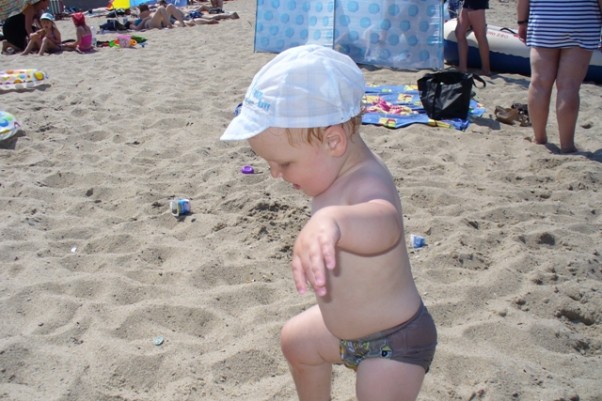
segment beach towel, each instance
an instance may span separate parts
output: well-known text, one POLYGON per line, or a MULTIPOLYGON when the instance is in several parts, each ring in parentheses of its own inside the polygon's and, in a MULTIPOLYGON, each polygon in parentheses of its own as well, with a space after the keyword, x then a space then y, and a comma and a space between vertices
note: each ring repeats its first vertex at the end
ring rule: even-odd
POLYGON ((482 116, 486 110, 482 105, 473 99, 471 99, 468 119, 456 119, 436 120, 430 119, 427 115, 421 101, 417 85, 381 85, 379 86, 367 86, 363 100, 365 111, 362 117, 362 123, 382 126, 390 128, 402 128, 416 123, 439 127, 452 128, 463 131, 470 125, 471 118, 482 116))

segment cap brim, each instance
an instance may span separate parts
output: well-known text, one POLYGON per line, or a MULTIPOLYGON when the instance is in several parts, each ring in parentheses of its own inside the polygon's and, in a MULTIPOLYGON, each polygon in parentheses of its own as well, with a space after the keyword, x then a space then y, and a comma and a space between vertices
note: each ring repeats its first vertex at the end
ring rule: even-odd
POLYGON ((265 116, 249 110, 243 105, 241 108, 240 112, 230 123, 225 131, 219 139, 223 141, 236 140, 246 140, 258 135, 269 128, 269 124, 265 116))

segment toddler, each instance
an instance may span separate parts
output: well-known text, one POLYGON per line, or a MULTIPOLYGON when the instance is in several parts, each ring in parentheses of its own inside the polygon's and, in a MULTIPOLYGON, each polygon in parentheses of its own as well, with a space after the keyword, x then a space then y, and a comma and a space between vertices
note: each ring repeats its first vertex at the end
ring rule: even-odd
POLYGON ((85 15, 80 12, 72 14, 72 21, 76 28, 76 41, 64 45, 64 50, 74 50, 80 52, 89 52, 93 50, 93 34, 90 27, 86 24, 85 15))
POLYGON ((40 18, 40 23, 43 28, 30 35, 28 44, 22 53, 22 55, 26 55, 38 49, 38 54, 43 56, 46 52, 53 53, 62 50, 61 35, 54 21, 53 15, 49 13, 43 13, 40 18))
POLYGON ((288 182, 312 198, 312 214, 295 241, 292 257, 292 274, 298 292, 302 294, 312 287, 318 304, 288 320, 281 332, 281 348, 288 362, 300 401, 330 401, 332 365, 341 363, 357 372, 356 393, 359 401, 392 400, 415 400, 434 356, 437 339, 436 327, 415 286, 405 242, 401 203, 392 177, 382 160, 370 150, 359 134, 361 122, 361 103, 365 88, 362 72, 350 58, 331 49, 315 45, 290 48, 278 55, 256 74, 247 92, 239 114, 232 121, 222 136, 221 140, 247 140, 253 151, 268 163, 272 176, 288 182))

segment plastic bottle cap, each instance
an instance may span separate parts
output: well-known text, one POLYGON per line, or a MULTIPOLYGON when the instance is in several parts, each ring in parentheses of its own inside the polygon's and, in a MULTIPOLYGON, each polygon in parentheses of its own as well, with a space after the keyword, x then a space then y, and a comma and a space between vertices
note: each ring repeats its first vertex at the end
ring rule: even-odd
POLYGON ((241 168, 241 173, 246 174, 253 174, 254 172, 254 171, 253 167, 249 165, 246 165, 241 168))

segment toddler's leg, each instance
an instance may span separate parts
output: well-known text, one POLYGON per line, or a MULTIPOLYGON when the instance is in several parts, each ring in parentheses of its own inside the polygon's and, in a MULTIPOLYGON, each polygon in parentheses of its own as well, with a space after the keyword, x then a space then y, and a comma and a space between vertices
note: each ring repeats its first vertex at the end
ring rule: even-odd
POLYGON ((281 332, 281 348, 288 362, 296 387, 298 395, 300 401, 330 401, 332 364, 341 362, 339 354, 339 340, 330 333, 325 325, 319 308, 315 306, 294 317, 286 323, 281 332))
POLYGON ((420 366, 386 359, 374 358, 372 359, 366 359, 360 363, 357 372, 356 392, 358 401, 371 401, 375 400, 384 401, 415 401, 422 385, 425 374, 425 370, 420 366))
POLYGON ((41 46, 41 36, 35 33, 31 35, 30 36, 30 37, 26 47, 22 53, 21 54, 21 55, 25 55, 29 54, 37 49, 41 46))
POLYGON ((43 56, 46 51, 47 51, 49 46, 48 39, 49 38, 44 38, 43 40, 42 38, 42 43, 40 46, 40 50, 38 51, 38 55, 43 56))

